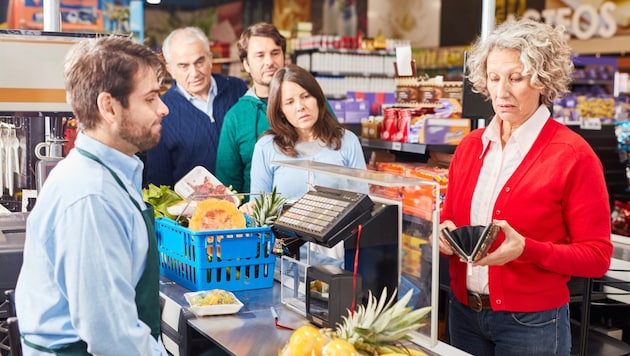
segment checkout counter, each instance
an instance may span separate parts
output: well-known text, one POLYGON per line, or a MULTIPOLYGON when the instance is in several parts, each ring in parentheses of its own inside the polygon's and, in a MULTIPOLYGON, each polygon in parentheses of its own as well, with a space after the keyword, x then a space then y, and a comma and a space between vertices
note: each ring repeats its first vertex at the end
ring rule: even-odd
MULTIPOLYGON (((362 280, 361 296, 371 289, 378 298, 384 286, 390 291, 397 287, 399 295, 410 289, 417 290, 422 298, 412 298, 412 307, 419 308, 431 305, 432 309, 425 326, 412 334, 412 347, 418 348, 430 355, 466 355, 461 351, 438 340, 438 329, 439 257, 437 248, 422 248, 426 256, 415 255, 413 259, 402 259, 403 234, 414 234, 415 240, 423 240, 428 245, 428 234, 438 234, 439 210, 435 209, 429 219, 422 219, 406 214, 401 198, 380 196, 368 194, 375 204, 366 210, 371 213, 345 221, 341 234, 332 234, 330 239, 306 231, 295 227, 296 236, 304 237, 310 242, 329 247, 343 240, 345 245, 345 265, 348 272, 354 267, 353 257, 358 253, 359 257, 358 269, 362 280), (354 236, 357 221, 366 226, 359 244, 354 236), (422 271, 415 275, 408 274, 407 262, 416 268, 422 263, 422 271), (381 269, 369 260, 375 256, 385 268, 381 269), (387 220, 387 224, 379 223, 380 216, 387 220), (388 250, 379 257, 379 250, 388 250), (386 236, 380 242, 378 236, 386 236)), ((288 305, 283 298, 284 282, 274 282, 271 288, 234 291, 235 296, 245 305, 237 314, 199 317, 187 311, 187 304, 183 296, 188 290, 162 276, 160 289, 163 302, 163 339, 168 350, 175 355, 189 355, 199 351, 200 343, 208 341, 222 352, 232 355, 247 355, 254 354, 275 355, 288 341, 294 329, 309 323, 306 310, 296 311, 295 305, 288 305)), ((424 186, 434 198, 439 196, 439 185, 435 182, 372 171, 365 171, 308 161, 283 161, 273 163, 309 171, 309 177, 328 174, 337 185, 333 188, 341 190, 356 186, 354 191, 366 193, 376 187, 395 192, 404 187, 424 186)), ((277 235, 291 236, 291 222, 272 227, 277 235)), ((305 278, 302 285, 308 285, 305 278)))
POLYGON ((187 304, 183 298, 183 294, 190 291, 162 276, 160 282, 160 292, 164 303, 162 328, 164 344, 173 355, 195 355, 210 348, 217 347, 222 350, 216 354, 226 353, 232 355, 276 355, 279 351, 290 338, 292 330, 308 323, 306 319, 283 305, 280 298, 280 283, 275 282, 272 288, 267 288, 232 292, 245 306, 236 314, 198 317, 186 310, 187 304), (278 324, 286 328, 276 327, 272 306, 278 316, 278 324), (168 332, 178 331, 176 336, 168 332))

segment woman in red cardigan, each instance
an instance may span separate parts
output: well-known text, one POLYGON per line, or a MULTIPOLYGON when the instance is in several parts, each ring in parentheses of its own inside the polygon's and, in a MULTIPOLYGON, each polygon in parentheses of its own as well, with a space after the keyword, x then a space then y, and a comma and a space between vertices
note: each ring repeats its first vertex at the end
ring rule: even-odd
POLYGON ((477 40, 467 58, 468 76, 475 90, 491 100, 495 115, 486 128, 473 131, 458 146, 451 163, 441 226, 452 230, 466 226, 497 224, 500 231, 488 254, 474 263, 466 263, 455 255, 442 235, 440 239, 440 252, 449 257, 452 296, 449 305, 449 331, 451 344, 473 355, 570 355, 571 344, 567 282, 571 276, 601 277, 609 267, 612 251, 609 201, 601 163, 587 142, 572 130, 552 119, 548 110, 555 98, 567 92, 573 68, 571 53, 563 29, 528 20, 501 23, 486 39, 477 40))

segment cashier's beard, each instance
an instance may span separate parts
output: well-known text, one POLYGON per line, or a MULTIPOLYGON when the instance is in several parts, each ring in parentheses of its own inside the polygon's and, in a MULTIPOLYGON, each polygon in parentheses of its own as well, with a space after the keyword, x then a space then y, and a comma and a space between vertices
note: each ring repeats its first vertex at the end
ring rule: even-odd
POLYGON ((161 134, 161 118, 156 119, 152 124, 141 124, 131 118, 128 112, 125 113, 121 120, 119 134, 121 139, 134 146, 137 147, 138 151, 146 151, 156 146, 159 142, 161 134))

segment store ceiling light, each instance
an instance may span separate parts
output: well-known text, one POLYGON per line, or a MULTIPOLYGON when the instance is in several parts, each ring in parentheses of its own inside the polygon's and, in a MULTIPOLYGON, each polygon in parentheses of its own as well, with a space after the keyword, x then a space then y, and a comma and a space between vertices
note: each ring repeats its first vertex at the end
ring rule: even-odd
POLYGON ((147 3, 156 5, 161 3, 161 0, 146 0, 147 2, 147 3))

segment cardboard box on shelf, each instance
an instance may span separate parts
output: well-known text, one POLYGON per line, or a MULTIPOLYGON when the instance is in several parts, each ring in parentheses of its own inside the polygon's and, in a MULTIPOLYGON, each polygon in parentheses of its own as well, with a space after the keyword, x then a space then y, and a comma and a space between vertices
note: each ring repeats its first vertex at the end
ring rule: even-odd
POLYGON ((331 107, 333 111, 333 113, 338 120, 343 123, 345 120, 345 101, 343 100, 328 100, 328 102, 331 107))
POLYGON ((424 115, 420 116, 414 116, 410 117, 407 138, 407 142, 412 143, 419 143, 421 140, 421 136, 423 131, 424 123, 424 115))
POLYGON ((435 109, 435 116, 445 118, 462 118, 462 107, 460 101, 453 99, 443 98, 439 100, 438 105, 435 109))
POLYGON ((370 104, 365 101, 353 101, 347 100, 344 104, 345 106, 344 123, 348 123, 352 124, 361 123, 361 120, 370 117, 370 104))
POLYGON ((370 115, 382 115, 382 110, 381 108, 382 104, 394 104, 396 101, 395 93, 385 92, 372 92, 352 91, 348 91, 346 95, 347 99, 353 99, 359 101, 365 101, 369 103, 370 115))
POLYGON ((419 85, 417 79, 412 77, 396 77, 396 90, 395 97, 396 103, 403 104, 413 104, 419 102, 419 85))
POLYGON ((399 120, 404 120, 405 122, 407 134, 401 137, 401 142, 416 143, 420 143, 424 125, 424 119, 434 113, 435 108, 431 106, 427 107, 419 106, 420 107, 408 108, 403 108, 399 109, 399 120))
POLYGON ((429 144, 438 144, 455 145, 459 144, 464 137, 470 132, 471 123, 470 119, 463 118, 455 119, 427 117, 424 123, 422 139, 420 143, 429 144))
POLYGON ((461 81, 453 82, 455 81, 445 81, 443 88, 443 98, 450 99, 454 99, 461 103, 463 95, 463 82, 461 81))

